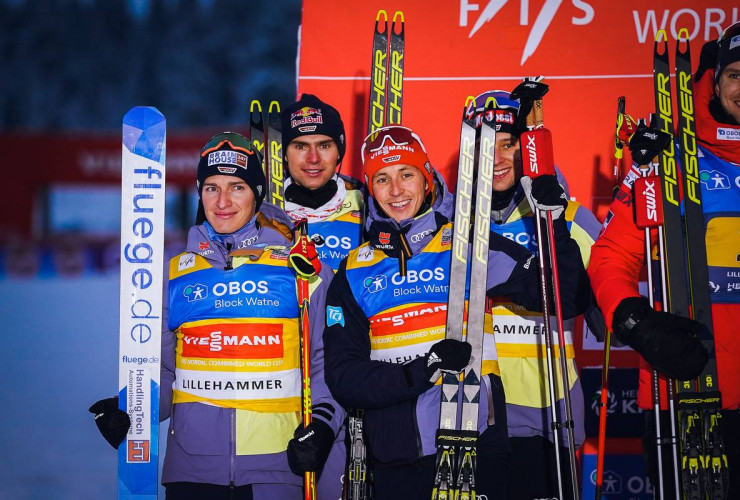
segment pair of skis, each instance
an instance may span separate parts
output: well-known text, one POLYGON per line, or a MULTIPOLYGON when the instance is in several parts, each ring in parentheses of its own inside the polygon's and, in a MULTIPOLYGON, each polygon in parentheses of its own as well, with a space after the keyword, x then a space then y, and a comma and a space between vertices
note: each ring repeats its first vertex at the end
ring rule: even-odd
MULTIPOLYGON (((678 121, 680 153, 673 144, 659 156, 659 171, 662 188, 662 202, 664 218, 662 241, 665 253, 666 294, 663 300, 669 312, 694 319, 706 327, 700 339, 709 352, 709 360, 698 379, 677 384, 677 393, 681 463, 681 482, 684 497, 691 500, 708 497, 714 499, 724 498, 728 484, 727 462, 720 433, 721 417, 721 396, 718 385, 713 330, 705 240, 705 225, 702 207, 697 148, 691 65, 688 30, 682 29, 679 33, 676 49, 675 64, 678 93, 678 121), (679 189, 683 190, 684 224, 683 229, 679 197, 679 189), (688 267, 689 282, 687 287, 685 271, 688 267), (679 163, 683 171, 679 178, 679 163)), ((667 39, 665 31, 657 32, 654 48, 654 87, 658 128, 673 135, 674 125, 667 39)))
POLYGON ((283 157, 280 106, 279 101, 271 101, 267 113, 267 119, 265 120, 261 104, 259 100, 252 100, 250 107, 250 139, 263 156, 263 169, 265 173, 267 184, 267 192, 265 200, 279 207, 284 209, 284 183, 285 179, 283 157))
POLYGON ((370 92, 367 133, 372 134, 378 129, 388 125, 401 125, 403 96, 404 52, 405 44, 404 13, 396 10, 393 17, 392 24, 389 28, 388 16, 385 10, 379 10, 376 19, 373 40, 370 75, 370 92))
POLYGON ((466 101, 461 126, 457 184, 451 255, 450 276, 446 328, 446 337, 460 341, 465 340, 472 346, 472 362, 464 371, 460 388, 460 374, 453 372, 442 372, 440 419, 436 440, 438 450, 432 500, 471 500, 476 499, 478 420, 481 386, 481 378, 490 227, 491 202, 496 135, 495 126, 495 98, 489 98, 482 116, 480 132, 480 147, 476 149, 476 98, 468 97, 466 101), (467 328, 463 326, 468 276, 469 290, 467 328), (476 187, 475 204, 473 198, 474 183, 476 187))
MULTIPOLYGON (((367 131, 368 136, 386 125, 400 125, 402 120, 405 33, 404 22, 404 14, 400 11, 395 11, 390 27, 387 11, 379 10, 376 16, 373 38, 371 57, 367 131)), ((371 498, 367 460, 367 453, 363 431, 363 421, 364 411, 360 409, 350 410, 348 421, 349 446, 347 467, 342 497, 348 500, 365 500, 371 498)))

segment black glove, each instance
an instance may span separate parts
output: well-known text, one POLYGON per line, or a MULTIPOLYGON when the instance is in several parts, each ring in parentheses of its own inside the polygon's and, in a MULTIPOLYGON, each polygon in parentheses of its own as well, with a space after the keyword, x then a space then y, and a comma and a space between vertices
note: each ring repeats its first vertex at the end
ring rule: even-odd
POLYGON ((545 217, 547 211, 551 211, 553 220, 558 219, 563 214, 568 202, 567 196, 554 175, 542 175, 533 179, 526 176, 522 177, 520 181, 523 187, 525 193, 533 210, 535 207, 539 208, 543 217, 545 217))
POLYGON ((305 429, 302 422, 298 427, 294 433, 294 438, 289 441, 287 451, 287 455, 289 466, 292 472, 298 475, 302 475, 306 472, 312 471, 317 472, 322 468, 328 456, 334 441, 334 433, 329 425, 319 419, 314 419, 305 429))
POLYGON ((671 141, 671 135, 656 128, 649 128, 644 123, 640 123, 629 141, 629 147, 633 161, 639 165, 646 165, 650 163, 654 157, 669 146, 671 141))
POLYGON ((471 361, 472 346, 468 343, 452 339, 443 339, 432 346, 426 356, 425 369, 427 377, 430 382, 436 382, 440 375, 440 371, 461 372, 471 361))
POLYGON ((520 106, 518 111, 515 125, 520 134, 528 129, 527 124, 527 118, 533 106, 535 100, 540 100, 548 92, 549 86, 541 81, 531 80, 525 80, 519 84, 510 94, 510 98, 519 100, 520 106))
POLYGON ((125 438, 131 425, 129 415, 118 407, 119 397, 114 397, 105 399, 95 402, 88 410, 95 415, 95 422, 100 432, 109 444, 116 449, 118 448, 125 438))
POLYGON ((645 297, 631 297, 622 300, 614 312, 613 321, 613 330, 618 340, 634 349, 652 366, 671 378, 683 381, 697 378, 708 361, 708 352, 696 336, 705 328, 699 322, 669 313, 654 311, 645 297))

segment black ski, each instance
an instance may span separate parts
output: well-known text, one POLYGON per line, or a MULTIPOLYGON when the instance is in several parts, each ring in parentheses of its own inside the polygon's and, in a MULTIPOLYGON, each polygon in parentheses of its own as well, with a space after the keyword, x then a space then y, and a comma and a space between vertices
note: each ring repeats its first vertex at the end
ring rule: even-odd
POLYGON ((402 121, 403 86, 404 64, 405 37, 404 26, 404 16, 402 11, 396 11, 393 17, 393 21, 389 36, 390 55, 388 63, 388 71, 387 94, 388 103, 387 110, 387 125, 400 125, 402 121))
POLYGON ((280 106, 278 101, 271 101, 268 111, 267 128, 267 134, 265 146, 265 167, 268 171, 267 180, 267 191, 266 200, 282 209, 284 208, 284 181, 282 140, 280 110, 280 106))
MULTIPOLYGON (((388 24, 388 16, 385 10, 379 10, 376 16, 371 57, 370 84, 367 131, 368 135, 387 125, 401 125, 402 119, 404 59, 405 35, 403 11, 395 11, 390 31, 388 24)), ((363 409, 350 410, 348 421, 348 430, 350 443, 348 465, 346 472, 343 498, 350 500, 363 500, 370 498, 369 485, 370 476, 368 472, 363 431, 363 409)))
POLYGON ((264 147, 265 141, 265 131, 262 107, 260 101, 255 99, 250 103, 250 128, 249 137, 256 148, 263 156, 262 165, 263 171, 265 171, 265 163, 264 159, 265 151, 264 147))
POLYGON ((710 354, 708 362, 698 380, 698 392, 692 390, 694 383, 690 381, 680 384, 678 402, 679 410, 700 411, 703 428, 703 450, 700 465, 703 470, 702 478, 704 493, 711 499, 724 498, 728 485, 727 461, 720 434, 721 416, 721 397, 718 384, 713 329, 705 237, 706 231, 702 207, 697 148, 691 64, 688 30, 681 29, 676 47, 676 77, 678 92, 679 135, 681 155, 687 258, 689 265, 689 287, 693 317, 706 327, 700 339, 710 354))
MULTIPOLYGON (((692 317, 706 326, 706 331, 700 339, 710 353, 710 359, 699 379, 677 383, 679 434, 681 454, 681 484, 684 498, 695 500, 706 498, 722 499, 727 486, 727 464, 719 434, 721 399, 718 387, 714 347, 705 242, 705 226, 702 208, 698 165, 690 55, 687 30, 682 30, 676 49, 676 77, 678 89, 678 112, 681 164, 683 170, 680 179, 678 172, 679 166, 674 140, 659 156, 659 171, 663 192, 662 197, 664 218, 663 249, 665 255, 666 295, 663 300, 669 312, 686 317, 692 317), (685 214, 683 226, 679 195, 682 189, 685 214)), ((654 86, 658 128, 673 136, 674 125, 667 40, 665 31, 657 32, 654 48, 654 86)))

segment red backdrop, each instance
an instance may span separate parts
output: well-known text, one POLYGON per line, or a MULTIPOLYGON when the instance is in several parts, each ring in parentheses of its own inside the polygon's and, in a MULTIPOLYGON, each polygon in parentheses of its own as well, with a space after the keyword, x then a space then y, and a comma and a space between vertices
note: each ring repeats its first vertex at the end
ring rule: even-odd
MULTIPOLYGON (((298 75, 298 92, 313 92, 339 109, 347 130, 348 148, 342 171, 359 178, 362 168, 357 154, 366 130, 372 36, 377 11, 384 8, 391 19, 395 10, 404 11, 406 36, 403 123, 417 131, 425 142, 433 164, 442 172, 450 185, 454 185, 461 111, 466 97, 492 89, 512 90, 525 76, 544 75, 551 88, 544 100, 546 126, 553 132, 555 160, 567 178, 572 196, 595 212, 603 221, 615 182, 613 175, 613 140, 618 96, 626 96, 627 110, 634 118, 647 117, 654 109, 652 74, 652 53, 656 30, 666 29, 672 61, 680 28, 689 30, 694 68, 702 45, 740 18, 737 0, 714 0, 709 2, 656 0, 652 2, 629 0, 618 2, 587 0, 458 0, 443 2, 413 0, 349 2, 338 0, 304 0, 298 75)), ((581 366, 602 364, 601 344, 575 342, 581 366)), ((635 366, 638 358, 632 351, 614 353, 612 365, 635 366)))
POLYGON ((465 97, 491 89, 512 90, 524 76, 544 75, 551 88, 544 102, 546 126, 553 131, 555 160, 568 178, 571 194, 603 218, 614 182, 611 176, 617 99, 621 94, 627 97, 627 112, 636 118, 647 117, 654 108, 652 90, 652 51, 656 29, 666 28, 672 57, 679 28, 688 28, 695 67, 701 46, 740 17, 737 1, 719 0, 704 2, 658 0, 651 2, 631 0, 616 2, 589 0, 460 0, 441 2, 414 0, 348 2, 340 0, 304 0, 297 91, 314 93, 338 108, 345 122, 349 144, 343 170, 357 177, 361 171, 357 152, 366 129, 372 35, 377 11, 385 8, 390 18, 396 10, 404 11, 406 35, 403 124, 415 128, 426 144, 433 164, 454 184, 460 116, 465 97))

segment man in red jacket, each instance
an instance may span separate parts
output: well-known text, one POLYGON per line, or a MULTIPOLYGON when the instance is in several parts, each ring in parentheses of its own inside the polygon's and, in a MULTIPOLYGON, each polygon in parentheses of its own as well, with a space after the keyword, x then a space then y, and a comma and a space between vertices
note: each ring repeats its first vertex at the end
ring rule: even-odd
MULTIPOLYGON (((740 401, 740 371, 737 367, 740 356, 740 336, 736 330, 740 312, 740 22, 725 30, 720 38, 705 45, 695 78, 694 91, 702 201, 706 231, 707 262, 711 289, 713 327, 719 383, 723 406, 721 427, 730 471, 730 486, 727 498, 740 498, 740 417, 737 412, 740 401)), ((695 336, 703 326, 691 320, 655 310, 638 292, 638 278, 643 263, 644 233, 633 223, 631 186, 640 171, 633 165, 611 207, 601 235, 593 247, 588 271, 599 304, 617 338, 640 353, 642 357, 638 402, 643 409, 651 408, 651 365, 663 375, 679 380, 688 380, 697 377, 706 363, 707 353, 695 336)), ((648 474, 655 485, 657 480, 655 440, 649 436, 654 430, 654 415, 649 411, 646 420, 645 455, 648 474)), ((665 479, 673 477, 669 470, 663 474, 665 479)), ((672 480, 663 480, 669 488, 672 480)))

